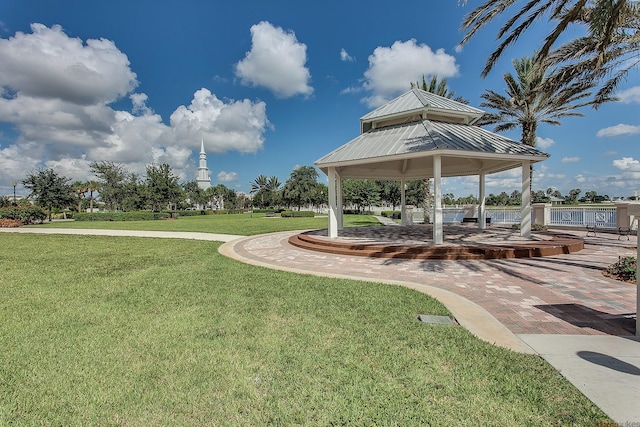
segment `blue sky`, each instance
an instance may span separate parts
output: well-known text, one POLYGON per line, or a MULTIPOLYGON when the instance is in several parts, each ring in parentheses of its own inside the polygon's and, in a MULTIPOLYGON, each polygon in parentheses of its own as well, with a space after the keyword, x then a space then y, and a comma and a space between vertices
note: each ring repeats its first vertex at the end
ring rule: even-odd
MULTIPOLYGON (((463 16, 480 2, 473 0, 463 7, 456 0, 383 2, 379 0, 306 2, 276 1, 103 1, 5 0, 0 7, 0 194, 12 194, 12 184, 38 168, 50 167, 75 180, 92 179, 88 166, 93 161, 107 160, 123 164, 130 171, 144 174, 145 165, 166 162, 185 180, 195 180, 201 138, 205 144, 212 181, 247 193, 251 182, 260 174, 287 179, 294 167, 311 163, 358 135, 360 116, 409 89, 410 82, 432 74, 448 78, 450 88, 478 108, 485 88, 504 92, 502 73, 512 71, 511 59, 531 54, 546 31, 542 23, 508 50, 487 79, 479 77, 484 61, 495 45, 496 26, 488 27, 461 49, 457 46, 463 35, 459 28, 463 16)), ((620 100, 596 110, 584 109, 585 117, 564 119, 562 126, 540 126, 538 147, 552 156, 535 168, 534 189, 556 188, 566 195, 573 188, 616 196, 629 196, 640 190, 640 77, 636 69, 619 88, 620 100)), ((496 194, 520 189, 519 169, 488 177, 487 192, 496 194)), ((445 178, 442 192, 463 196, 477 193, 477 178, 445 178)), ((505 134, 519 141, 519 131, 505 134)))

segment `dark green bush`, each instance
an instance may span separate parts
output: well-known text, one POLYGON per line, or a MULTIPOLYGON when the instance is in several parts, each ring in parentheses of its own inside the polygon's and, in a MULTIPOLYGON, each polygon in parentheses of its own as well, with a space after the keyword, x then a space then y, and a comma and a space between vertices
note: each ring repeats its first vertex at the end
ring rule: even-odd
POLYGON ((42 223, 47 217, 47 213, 39 207, 33 206, 15 206, 17 207, 1 208, 0 211, 0 218, 3 219, 17 220, 25 224, 42 223))
POLYGON ((279 214, 283 217, 314 217, 315 213, 312 211, 283 211, 279 214))
POLYGON ((134 212, 110 212, 88 213, 79 213, 75 215, 75 221, 128 221, 151 220, 157 220, 169 218, 170 214, 166 212, 136 211, 134 212))
POLYGON ((618 261, 607 268, 607 271, 610 275, 615 277, 620 280, 633 282, 637 280, 637 258, 630 256, 620 257, 618 261))

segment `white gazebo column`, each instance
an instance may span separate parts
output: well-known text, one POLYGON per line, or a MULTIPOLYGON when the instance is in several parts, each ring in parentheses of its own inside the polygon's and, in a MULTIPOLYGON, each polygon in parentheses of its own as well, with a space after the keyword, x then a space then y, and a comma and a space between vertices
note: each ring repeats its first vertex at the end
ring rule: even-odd
POLYGON ((522 193, 521 216, 520 233, 521 237, 531 238, 531 187, 530 189, 531 177, 530 168, 531 162, 529 161, 522 161, 522 193))
POLYGON ((478 214, 479 228, 484 230, 486 227, 486 222, 485 199, 485 175, 482 171, 479 176, 479 210, 478 214))
POLYGON ((434 190, 434 210, 433 233, 433 242, 437 245, 443 243, 443 213, 441 199, 442 199, 441 182, 441 156, 436 154, 433 158, 434 190))
POLYGON ((406 200, 405 183, 405 179, 403 176, 400 181, 401 203, 401 217, 402 225, 406 225, 408 224, 405 224, 406 206, 406 200))
POLYGON ((343 198, 342 179, 338 172, 336 175, 336 190, 337 212, 337 223, 338 231, 342 231, 344 227, 343 224, 343 198))
POLYGON ((328 167, 328 188, 329 208, 328 231, 328 238, 338 238, 338 201, 336 195, 336 172, 334 167, 328 167))

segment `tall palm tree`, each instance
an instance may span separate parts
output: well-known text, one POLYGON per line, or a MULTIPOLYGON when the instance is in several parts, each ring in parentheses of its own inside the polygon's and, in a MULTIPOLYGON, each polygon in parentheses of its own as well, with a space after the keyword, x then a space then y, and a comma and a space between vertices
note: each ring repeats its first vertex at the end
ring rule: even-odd
POLYGON ((251 194, 258 193, 261 195, 261 207, 264 207, 264 193, 267 189, 269 183, 268 179, 265 175, 261 174, 251 183, 250 192, 251 194))
MULTIPOLYGON (((532 56, 519 58, 512 61, 516 76, 506 72, 503 77, 507 87, 505 91, 506 96, 491 90, 486 90, 481 96, 485 101, 480 104, 495 111, 485 114, 477 124, 482 125, 495 124, 494 132, 508 131, 521 127, 521 143, 535 148, 536 143, 536 134, 539 123, 554 125, 561 125, 560 118, 584 115, 577 110, 581 107, 591 104, 591 101, 585 101, 591 94, 590 90, 594 85, 587 82, 582 83, 560 84, 555 77, 555 70, 549 70, 548 64, 538 64, 539 58, 535 52, 532 56)), ((530 175, 534 175, 531 168, 530 175)))
POLYGON ((591 94, 589 90, 593 88, 592 83, 558 84, 554 70, 549 70, 548 65, 538 65, 535 52, 532 56, 519 58, 512 61, 515 72, 515 76, 510 73, 506 73, 502 76, 506 85, 506 96, 491 90, 486 90, 481 96, 484 100, 480 105, 496 111, 484 115, 480 121, 480 125, 496 124, 494 131, 498 132, 511 130, 520 127, 522 131, 521 136, 521 143, 535 147, 536 135, 537 128, 539 123, 555 125, 560 125, 560 118, 575 116, 584 116, 576 109, 591 104, 587 99, 591 94))
POLYGON ((548 17, 555 25, 544 40, 538 53, 539 58, 550 58, 554 65, 563 64, 562 72, 558 73, 558 77, 568 81, 588 80, 597 83, 608 77, 594 98, 595 107, 613 98, 609 96, 630 70, 638 65, 640 7, 636 0, 530 0, 524 3, 507 0, 488 0, 466 15, 461 26, 468 31, 460 44, 465 44, 482 28, 504 13, 512 13, 498 32, 497 38, 501 40, 498 46, 487 59, 481 75, 486 76, 494 66, 506 48, 510 46, 535 23, 548 17), (583 29, 584 35, 558 46, 559 39, 577 27, 583 29))
POLYGON ((424 74, 423 76, 421 85, 419 82, 411 83, 411 88, 418 88, 431 93, 466 104, 470 102, 461 96, 455 97, 455 91, 450 90, 448 86, 448 80, 445 78, 440 79, 435 73, 431 78, 427 84, 424 74))

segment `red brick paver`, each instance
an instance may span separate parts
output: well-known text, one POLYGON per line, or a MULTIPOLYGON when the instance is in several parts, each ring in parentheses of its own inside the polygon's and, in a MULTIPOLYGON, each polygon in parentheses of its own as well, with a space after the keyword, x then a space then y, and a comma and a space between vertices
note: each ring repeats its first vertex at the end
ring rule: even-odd
POLYGON ((276 265, 301 271, 336 274, 373 280, 389 280, 425 284, 453 292, 481 306, 515 334, 606 334, 622 336, 635 334, 636 285, 610 279, 602 275, 602 270, 622 256, 635 256, 637 240, 634 235, 630 241, 620 240, 613 234, 600 234, 596 237, 584 237, 584 233, 574 232, 585 240, 585 249, 577 253, 539 258, 459 261, 439 260, 383 259, 328 254, 300 249, 288 244, 288 239, 294 232, 261 235, 235 243, 234 250, 240 256, 263 263, 276 265))

